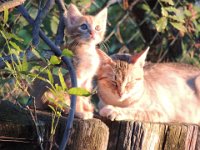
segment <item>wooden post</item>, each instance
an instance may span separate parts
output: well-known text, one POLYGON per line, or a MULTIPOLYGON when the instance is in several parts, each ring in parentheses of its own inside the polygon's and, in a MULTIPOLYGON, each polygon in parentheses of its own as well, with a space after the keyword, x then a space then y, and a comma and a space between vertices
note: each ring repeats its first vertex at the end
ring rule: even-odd
POLYGON ((136 122, 126 122, 124 121, 120 122, 116 122, 106 121, 107 125, 109 126, 110 132, 108 146, 107 150, 163 150, 195 150, 200 149, 200 129, 198 125, 187 124, 169 123, 171 124, 164 123, 166 124, 156 123, 149 123, 134 121, 136 122))
MULTIPOLYGON (((4 148, 12 149, 17 147, 20 149, 36 149, 36 150, 40 148, 38 142, 38 136, 34 124, 28 111, 23 110, 22 108, 18 107, 7 101, 1 101, 0 106, 0 149, 4 148)), ((84 120, 79 119, 75 119, 71 133, 71 137, 66 147, 70 150, 105 150, 107 146, 109 134, 109 130, 105 123, 98 119, 84 120)), ((45 148, 49 144, 49 140, 51 124, 51 113, 39 112, 38 110, 37 115, 40 122, 39 126, 42 131, 42 139, 44 140, 43 145, 45 148)), ((64 131, 66 123, 66 117, 61 117, 58 125, 57 130, 55 137, 56 137, 55 142, 59 145, 63 136, 64 131)))
MULTIPOLYGON (((75 119, 69 140, 67 146, 68 150, 142 150, 196 150, 200 149, 200 129, 198 125, 189 124, 185 124, 171 123, 169 124, 141 122, 137 121, 132 121, 128 122, 124 121, 119 122, 115 121, 111 121, 104 118, 99 119, 83 120, 79 119, 75 119)), ((1 101, 0 106, 0 149, 39 149, 38 136, 34 125, 29 113, 7 101, 1 101)), ((37 111, 37 115, 40 122, 39 126, 41 130, 43 142, 44 147, 49 144, 49 140, 51 121, 51 114, 37 111)), ((55 141, 59 146, 64 130, 66 121, 66 117, 61 117, 60 121, 57 128, 56 137, 55 141)), ((57 149, 55 145, 53 149, 57 149)))

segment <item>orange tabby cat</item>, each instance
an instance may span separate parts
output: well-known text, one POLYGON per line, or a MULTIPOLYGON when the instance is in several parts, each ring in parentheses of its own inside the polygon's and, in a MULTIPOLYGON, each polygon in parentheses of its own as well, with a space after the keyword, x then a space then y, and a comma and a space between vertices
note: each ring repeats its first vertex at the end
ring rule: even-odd
POLYGON ((112 59, 101 52, 102 62, 103 62, 98 73, 98 93, 100 100, 99 106, 100 110, 100 115, 110 118, 112 120, 139 120, 155 122, 171 122, 175 121, 193 123, 200 123, 200 75, 200 69, 186 64, 170 63, 145 64, 145 61, 148 50, 135 55, 116 54, 112 56, 112 59))
MULTIPOLYGON (((99 56, 97 52, 96 45, 104 39, 104 35, 106 30, 107 12, 106 8, 101 11, 95 16, 85 15, 82 14, 75 5, 71 4, 68 9, 66 16, 67 16, 65 21, 67 33, 68 42, 66 47, 71 50, 74 54, 73 61, 75 68, 77 76, 77 81, 78 87, 84 88, 88 90, 88 91, 92 91, 92 78, 96 73, 100 64, 100 60, 99 56)), ((80 118, 88 119, 93 117, 93 106, 90 101, 90 97, 85 97, 77 96, 76 114, 75 115, 80 118)), ((46 98, 57 99, 51 92, 46 92, 45 95, 46 98)), ((68 105, 70 104, 69 95, 66 95, 66 102, 68 105)), ((68 80, 68 88, 70 86, 68 80)))

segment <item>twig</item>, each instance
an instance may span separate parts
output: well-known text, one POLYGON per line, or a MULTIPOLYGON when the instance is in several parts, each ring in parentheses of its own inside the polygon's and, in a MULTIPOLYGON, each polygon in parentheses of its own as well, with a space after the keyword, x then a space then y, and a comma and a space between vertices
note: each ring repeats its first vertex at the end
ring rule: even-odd
POLYGON ((39 6, 39 8, 38 13, 34 22, 33 28, 32 33, 33 31, 33 38, 32 42, 33 46, 35 46, 36 47, 39 43, 39 34, 40 26, 43 20, 47 15, 54 5, 55 4, 55 0, 48 0, 45 5, 43 9, 41 8, 40 7, 42 6, 39 6))
POLYGON ((65 5, 63 1, 61 0, 55 0, 55 1, 58 6, 60 12, 59 17, 60 15, 59 19, 59 23, 57 31, 57 34, 55 40, 55 44, 58 46, 62 44, 63 44, 64 31, 65 27, 64 20, 65 22, 65 17, 66 17, 65 15, 67 11, 65 7, 65 5))
MULTIPOLYGON (((6 66, 5 61, 9 62, 10 63, 14 62, 12 61, 16 62, 17 60, 16 56, 14 55, 7 55, 9 56, 4 56, 0 58, 0 69, 4 68, 6 66)), ((24 55, 26 55, 27 59, 27 61, 37 61, 41 59, 37 57, 36 57, 32 51, 27 51, 26 53, 22 52, 19 54, 19 56, 22 62, 24 55)), ((51 51, 43 51, 41 55, 43 57, 47 59, 50 59, 51 56, 55 54, 51 51)), ((23 49, 22 51, 24 51, 23 49)))
POLYGON ((38 138, 37 140, 39 141, 37 141, 40 146, 40 149, 43 150, 44 150, 43 145, 43 137, 44 137, 40 129, 39 128, 39 122, 37 118, 36 110, 36 106, 34 106, 34 116, 33 114, 29 108, 28 106, 26 107, 30 114, 33 122, 34 122, 35 127, 38 138))
POLYGON ((67 13, 67 10, 65 6, 65 4, 63 0, 55 0, 55 1, 58 6, 59 10, 62 15, 63 12, 63 15, 66 11, 67 13))

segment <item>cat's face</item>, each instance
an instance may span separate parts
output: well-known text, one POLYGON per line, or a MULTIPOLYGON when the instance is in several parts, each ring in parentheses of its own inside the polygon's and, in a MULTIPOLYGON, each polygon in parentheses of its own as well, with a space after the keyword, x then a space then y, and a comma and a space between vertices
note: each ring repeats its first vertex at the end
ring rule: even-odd
POLYGON ((91 43, 91 42, 96 45, 97 44, 101 42, 103 40, 106 29, 107 13, 107 9, 104 9, 97 14, 96 16, 84 15, 80 13, 80 12, 75 5, 71 4, 69 7, 67 14, 66 25, 68 35, 67 36, 72 40, 76 40, 76 42, 81 43, 91 43))
POLYGON ((98 84, 100 88, 104 87, 98 91, 103 94, 107 94, 107 97, 112 97, 113 100, 117 102, 118 101, 123 101, 131 97, 137 97, 143 87, 143 79, 144 73, 143 68, 147 52, 142 53, 144 54, 138 55, 129 56, 125 55, 117 55, 120 56, 119 58, 115 57, 116 58, 112 59, 105 55, 103 57, 103 63, 98 73, 98 84), (127 59, 128 60, 121 59, 120 61, 120 57, 126 57, 127 59))

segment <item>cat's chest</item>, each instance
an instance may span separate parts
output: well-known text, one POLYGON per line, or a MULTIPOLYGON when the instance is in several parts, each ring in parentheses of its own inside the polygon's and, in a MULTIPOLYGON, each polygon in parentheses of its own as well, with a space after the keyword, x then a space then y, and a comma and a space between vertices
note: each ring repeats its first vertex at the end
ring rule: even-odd
POLYGON ((96 70, 99 66, 100 65, 100 61, 99 57, 95 51, 93 54, 86 54, 81 58, 83 63, 87 66, 86 67, 85 69, 92 69, 96 70))
POLYGON ((83 51, 79 51, 79 53, 76 53, 76 54, 73 59, 73 63, 76 69, 77 73, 81 74, 81 76, 84 75, 85 77, 83 78, 92 78, 96 73, 99 67, 100 63, 100 59, 96 51, 96 49, 83 49, 83 51))
POLYGON ((76 68, 83 67, 81 68, 87 69, 87 70, 92 72, 93 71, 97 72, 96 71, 100 64, 100 59, 98 54, 97 53, 96 49, 93 47, 84 47, 81 51, 79 48, 78 52, 77 50, 74 59, 73 57, 73 62, 76 68))

